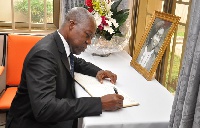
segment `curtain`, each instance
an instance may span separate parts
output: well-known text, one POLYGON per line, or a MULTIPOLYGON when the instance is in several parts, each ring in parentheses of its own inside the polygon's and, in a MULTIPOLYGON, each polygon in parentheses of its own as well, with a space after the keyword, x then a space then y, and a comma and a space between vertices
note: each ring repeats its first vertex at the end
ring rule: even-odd
POLYGON ((61 9, 60 7, 60 21, 59 26, 61 26, 64 21, 65 17, 65 15, 71 8, 75 7, 79 7, 84 5, 84 1, 86 0, 61 0, 60 5, 61 9))
POLYGON ((200 81, 200 8, 200 0, 192 0, 189 28, 187 41, 185 54, 184 55, 181 71, 179 76, 178 85, 177 87, 173 105, 172 108, 171 116, 170 117, 169 128, 200 128, 200 87, 199 89, 200 81))

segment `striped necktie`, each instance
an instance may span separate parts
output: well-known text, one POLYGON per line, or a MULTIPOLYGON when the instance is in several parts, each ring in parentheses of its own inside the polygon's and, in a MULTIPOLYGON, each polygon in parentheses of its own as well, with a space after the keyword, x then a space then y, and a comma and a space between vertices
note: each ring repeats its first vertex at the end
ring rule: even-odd
POLYGON ((69 56, 70 58, 70 66, 71 64, 70 72, 73 78, 74 76, 74 59, 72 51, 69 56))

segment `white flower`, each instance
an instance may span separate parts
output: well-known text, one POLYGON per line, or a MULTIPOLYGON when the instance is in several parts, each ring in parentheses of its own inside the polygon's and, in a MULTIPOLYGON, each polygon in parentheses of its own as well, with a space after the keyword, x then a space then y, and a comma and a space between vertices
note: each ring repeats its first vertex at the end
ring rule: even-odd
POLYGON ((110 20, 106 20, 106 24, 107 22, 109 26, 112 26, 112 22, 110 20))
POLYGON ((109 11, 107 15, 107 18, 111 18, 111 17, 113 14, 113 12, 109 11))
POLYGON ((116 29, 118 27, 119 25, 116 21, 116 19, 110 18, 109 17, 109 21, 112 22, 116 29))
POLYGON ((111 35, 112 33, 113 35, 114 31, 110 26, 104 26, 104 30, 108 31, 111 35))
POLYGON ((109 13, 110 12, 111 6, 114 2, 112 0, 112 2, 108 0, 109 1, 106 1, 107 4, 106 9, 109 13))
POLYGON ((96 14, 95 12, 94 17, 96 21, 97 27, 101 24, 102 20, 101 16, 97 13, 96 14))

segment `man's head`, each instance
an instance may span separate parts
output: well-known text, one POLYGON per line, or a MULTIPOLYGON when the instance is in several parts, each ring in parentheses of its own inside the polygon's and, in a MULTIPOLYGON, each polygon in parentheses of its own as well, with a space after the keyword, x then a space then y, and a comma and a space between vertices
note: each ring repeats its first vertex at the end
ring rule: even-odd
POLYGON ((85 9, 81 7, 76 7, 74 8, 73 8, 66 14, 65 21, 62 25, 59 31, 64 37, 65 39, 68 43, 70 47, 72 52, 77 55, 84 51, 87 47, 87 45, 91 44, 91 40, 94 35, 96 31, 96 23, 94 18, 92 14, 90 13, 85 9))

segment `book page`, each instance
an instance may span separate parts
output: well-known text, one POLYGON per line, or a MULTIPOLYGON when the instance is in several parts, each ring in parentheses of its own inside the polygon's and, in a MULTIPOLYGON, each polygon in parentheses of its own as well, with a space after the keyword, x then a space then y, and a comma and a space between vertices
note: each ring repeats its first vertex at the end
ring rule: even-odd
POLYGON ((85 75, 78 73, 74 73, 74 78, 76 81, 78 83, 83 87, 90 96, 95 97, 99 97, 109 94, 113 94, 115 93, 114 88, 115 87, 117 89, 118 93, 119 94, 123 96, 124 98, 123 103, 123 107, 127 107, 137 105, 139 105, 139 103, 134 100, 126 94, 115 85, 113 84, 108 80, 104 80, 102 85, 96 78, 91 76, 85 75))

